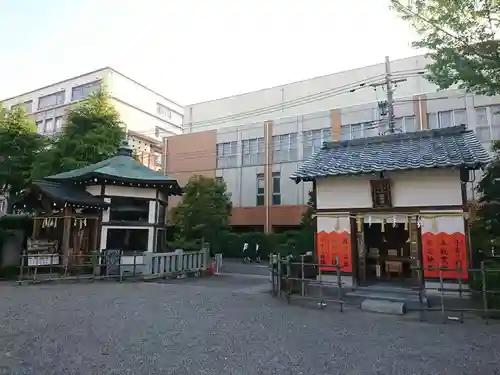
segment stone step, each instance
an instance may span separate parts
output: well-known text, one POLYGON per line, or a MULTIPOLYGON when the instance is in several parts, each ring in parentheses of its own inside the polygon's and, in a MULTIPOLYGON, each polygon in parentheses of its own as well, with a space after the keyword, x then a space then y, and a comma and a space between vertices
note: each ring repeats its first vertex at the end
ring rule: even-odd
POLYGON ((346 297, 352 297, 369 299, 374 300, 379 300, 393 302, 405 302, 412 306, 417 306, 421 304, 427 304, 428 302, 424 295, 421 302, 419 298, 418 292, 410 290, 386 289, 378 288, 374 289, 365 287, 366 288, 359 288, 352 291, 346 293, 346 297))
POLYGON ((361 304, 361 308, 363 311, 380 313, 398 315, 404 315, 406 312, 406 307, 405 302, 397 302, 385 300, 371 299, 365 299, 361 304))

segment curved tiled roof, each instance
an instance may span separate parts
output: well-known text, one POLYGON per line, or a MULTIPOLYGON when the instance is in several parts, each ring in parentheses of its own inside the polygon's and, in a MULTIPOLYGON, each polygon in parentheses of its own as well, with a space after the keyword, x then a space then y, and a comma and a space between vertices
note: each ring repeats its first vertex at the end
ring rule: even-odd
POLYGON ((312 180, 318 177, 364 174, 388 171, 435 168, 463 167, 469 169, 478 169, 491 162, 491 157, 481 144, 473 131, 467 130, 464 125, 450 128, 388 135, 356 140, 325 143, 321 149, 305 161, 291 177, 295 182, 312 180))

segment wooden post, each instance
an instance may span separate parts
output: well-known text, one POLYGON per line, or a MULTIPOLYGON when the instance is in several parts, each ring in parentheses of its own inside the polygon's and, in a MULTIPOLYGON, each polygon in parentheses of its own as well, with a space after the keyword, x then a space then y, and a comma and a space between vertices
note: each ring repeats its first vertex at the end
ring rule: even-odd
POLYGON ((63 213, 64 218, 63 221, 63 231, 61 245, 61 250, 63 257, 64 261, 64 265, 67 266, 69 258, 69 251, 71 231, 71 227, 72 211, 71 207, 65 207, 63 213))
POLYGON ((99 243, 98 243, 100 228, 100 218, 95 218, 93 219, 92 238, 91 247, 92 247, 91 251, 97 251, 98 249, 99 243))

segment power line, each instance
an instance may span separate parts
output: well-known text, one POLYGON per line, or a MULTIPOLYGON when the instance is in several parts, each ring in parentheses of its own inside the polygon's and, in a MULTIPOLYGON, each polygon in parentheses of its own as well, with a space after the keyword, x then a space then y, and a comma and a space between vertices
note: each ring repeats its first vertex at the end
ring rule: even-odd
MULTIPOLYGON (((362 80, 355 81, 345 85, 323 91, 280 103, 251 110, 220 117, 184 124, 190 126, 207 126, 234 120, 243 120, 247 118, 268 114, 284 109, 292 108, 297 106, 340 95, 354 92, 365 87, 375 87, 380 84, 376 80, 384 78, 383 74, 362 80)), ((422 76, 426 72, 418 69, 406 69, 394 73, 393 76, 396 80, 402 76, 406 78, 422 76)), ((155 128, 150 131, 134 131, 143 135, 151 134, 152 135, 156 133, 155 128)))
MULTIPOLYGON (((381 74, 380 75, 374 76, 361 80, 355 81, 345 85, 340 86, 309 95, 272 105, 238 113, 206 120, 203 120, 195 122, 189 122, 184 125, 191 126, 195 126, 208 125, 221 122, 231 121, 245 119, 245 118, 270 113, 286 108, 290 108, 311 102, 353 92, 366 87, 371 87, 372 84, 376 84, 377 80, 383 79, 385 75, 381 74)), ((418 73, 419 69, 412 69, 407 72, 418 73)), ((406 71, 395 72, 396 77, 400 75, 406 71)))

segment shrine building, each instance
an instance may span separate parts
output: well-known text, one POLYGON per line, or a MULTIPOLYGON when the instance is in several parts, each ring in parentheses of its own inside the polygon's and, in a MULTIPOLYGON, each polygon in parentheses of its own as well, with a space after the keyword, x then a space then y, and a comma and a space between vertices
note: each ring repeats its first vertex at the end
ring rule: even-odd
POLYGON ((316 198, 316 256, 324 279, 336 271, 335 263, 338 259, 341 269, 343 283, 348 286, 383 285, 434 288, 442 276, 448 288, 456 288, 459 279, 465 284, 469 278, 468 269, 470 258, 466 185, 469 179, 469 171, 484 168, 492 159, 476 137, 475 133, 462 126, 448 128, 387 135, 355 140, 325 143, 321 149, 304 162, 291 178, 297 182, 312 181, 314 194, 316 198))
POLYGON ((172 195, 180 195, 182 191, 176 180, 148 168, 134 159, 131 148, 124 143, 117 155, 89 166, 47 177, 40 181, 35 181, 15 205, 18 212, 34 214, 34 230, 28 241, 28 255, 33 254, 33 259, 44 259, 45 264, 62 264, 61 258, 66 262, 77 263, 83 259, 88 260, 94 251, 110 250, 119 250, 121 254, 121 264, 128 264, 135 261, 126 253, 165 251, 168 226, 166 220, 168 197, 172 195))

